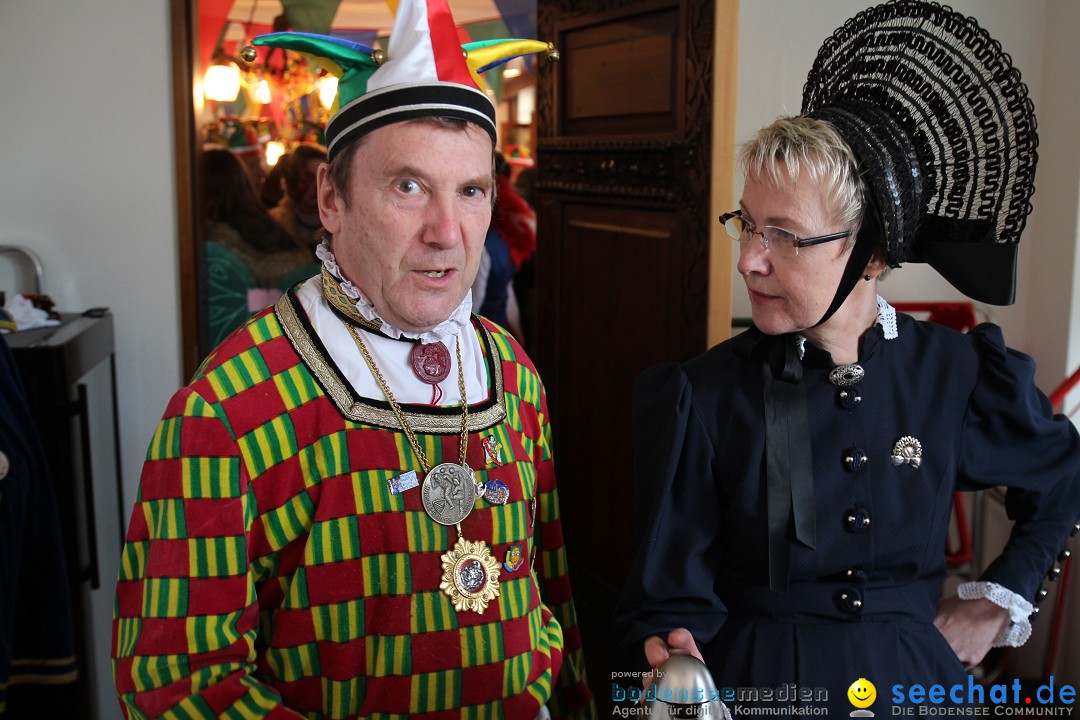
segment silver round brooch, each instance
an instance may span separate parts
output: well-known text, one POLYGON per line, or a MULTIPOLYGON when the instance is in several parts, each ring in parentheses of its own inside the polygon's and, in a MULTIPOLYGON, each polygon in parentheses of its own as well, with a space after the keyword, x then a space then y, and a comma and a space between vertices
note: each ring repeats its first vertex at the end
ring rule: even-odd
POLYGON ((856 384, 862 380, 865 374, 864 369, 858 364, 848 364, 838 366, 832 369, 829 374, 829 379, 832 384, 839 387, 847 387, 856 384))

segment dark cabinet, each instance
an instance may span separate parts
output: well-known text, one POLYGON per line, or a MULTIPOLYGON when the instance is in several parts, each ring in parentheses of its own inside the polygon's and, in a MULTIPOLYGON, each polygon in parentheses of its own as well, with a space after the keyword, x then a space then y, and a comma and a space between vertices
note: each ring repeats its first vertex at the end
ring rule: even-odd
POLYGON ((5 337, 13 352, 37 429, 44 447, 54 487, 69 574, 79 677, 70 703, 79 718, 118 717, 119 710, 112 688, 110 663, 111 615, 123 532, 123 501, 119 462, 113 317, 107 311, 64 315, 60 325, 12 333, 5 337))

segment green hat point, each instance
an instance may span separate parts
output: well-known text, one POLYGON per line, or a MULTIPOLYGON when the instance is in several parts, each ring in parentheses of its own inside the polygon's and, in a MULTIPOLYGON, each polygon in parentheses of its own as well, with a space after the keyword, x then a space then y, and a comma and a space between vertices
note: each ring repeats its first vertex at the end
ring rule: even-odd
POLYGON ((343 106, 367 92, 367 82, 378 66, 374 56, 377 50, 365 45, 335 37, 299 32, 280 32, 260 36, 253 39, 252 43, 257 46, 276 47, 300 53, 335 77, 339 78, 338 93, 338 106, 343 106))

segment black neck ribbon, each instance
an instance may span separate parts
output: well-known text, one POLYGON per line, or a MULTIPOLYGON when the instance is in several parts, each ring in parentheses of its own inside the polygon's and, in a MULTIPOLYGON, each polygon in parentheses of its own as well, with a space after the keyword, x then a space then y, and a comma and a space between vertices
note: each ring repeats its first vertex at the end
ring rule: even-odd
MULTIPOLYGON (((789 538, 793 531, 794 541, 812 550, 816 545, 816 514, 812 451, 805 386, 802 382, 802 367, 795 334, 770 336, 753 329, 755 337, 747 338, 755 345, 751 354, 761 365, 766 438, 765 447, 767 514, 770 589, 780 593, 788 591, 791 545, 789 538)), ((875 203, 871 200, 830 307, 817 325, 824 323, 837 311, 860 280, 883 234, 881 219, 875 203)))
POLYGON ((811 445, 805 387, 801 381, 802 369, 797 353, 795 335, 788 334, 769 338, 769 357, 762 365, 763 390, 766 432, 766 467, 767 513, 769 548, 769 583, 772 591, 787 592, 790 559, 789 528, 794 525, 795 540, 813 550, 816 542, 816 514, 811 445), (778 364, 782 366, 781 376, 774 375, 778 364))

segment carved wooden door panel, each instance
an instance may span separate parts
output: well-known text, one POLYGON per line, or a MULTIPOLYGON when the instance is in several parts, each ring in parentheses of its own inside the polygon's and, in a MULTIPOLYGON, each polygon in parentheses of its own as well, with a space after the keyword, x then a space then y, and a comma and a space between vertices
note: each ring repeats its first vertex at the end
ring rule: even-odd
POLYGON ((531 348, 549 392, 563 524, 591 680, 602 714, 610 714, 609 624, 614 604, 629 568, 635 543, 630 427, 633 379, 643 370, 662 361, 687 359, 706 348, 714 8, 713 0, 663 0, 642 3, 622 0, 539 0, 538 9, 539 37, 553 40, 563 56, 550 72, 539 73, 537 176, 538 244, 531 348))

